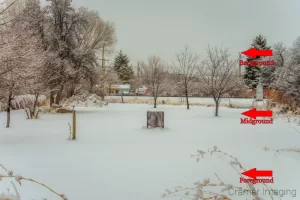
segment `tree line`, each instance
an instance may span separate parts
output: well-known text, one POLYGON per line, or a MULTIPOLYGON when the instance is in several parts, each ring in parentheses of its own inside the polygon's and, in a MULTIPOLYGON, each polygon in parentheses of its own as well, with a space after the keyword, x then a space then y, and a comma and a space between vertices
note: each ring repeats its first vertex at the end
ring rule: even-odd
MULTIPOLYGON (((168 62, 156 55, 150 56, 147 62, 140 61, 135 72, 133 67, 130 63, 129 57, 122 51, 118 53, 111 65, 106 64, 103 54, 109 55, 113 53, 117 41, 114 23, 105 20, 96 12, 83 7, 75 8, 70 0, 47 0, 43 7, 39 0, 5 0, 0 9, 0 90, 0 101, 4 103, 9 117, 11 103, 15 96, 23 94, 31 94, 38 98, 41 94, 49 96, 51 106, 60 104, 63 98, 69 98, 86 90, 90 93, 97 93, 104 98, 112 85, 118 83, 128 83, 137 87, 145 85, 151 89, 155 107, 160 96, 173 91, 180 95, 185 96, 188 110, 190 108, 189 97, 193 92, 201 92, 214 99, 216 106, 215 113, 218 117, 218 110, 221 98, 225 95, 234 95, 247 89, 255 88, 259 82, 266 88, 275 89, 290 97, 294 107, 299 107, 300 81, 299 69, 300 55, 300 37, 296 40, 292 46, 288 48, 283 43, 278 43, 272 46, 268 46, 266 38, 259 34, 249 46, 259 49, 273 49, 274 66, 246 66, 245 74, 240 76, 238 66, 238 59, 232 59, 228 48, 208 46, 206 57, 201 60, 199 55, 190 51, 187 45, 182 52, 178 53, 173 61, 168 62)), ((259 57, 255 59, 248 58, 247 62, 265 60, 259 57)))
POLYGON ((71 0, 47 0, 45 6, 42 7, 39 0, 18 0, 11 2, 8 0, 3 3, 3 8, 1 14, 2 19, 6 19, 0 27, 0 56, 0 80, 1 101, 5 103, 7 107, 6 109, 9 115, 12 101, 16 95, 25 94, 31 94, 35 95, 37 99, 40 94, 49 94, 50 101, 50 105, 59 104, 63 93, 65 93, 67 98, 70 97, 79 91, 82 85, 82 79, 89 83, 91 92, 93 87, 97 82, 97 74, 101 73, 99 70, 99 52, 102 48, 110 52, 116 43, 115 28, 113 23, 102 19, 97 12, 82 7, 77 9, 71 4, 71 0))

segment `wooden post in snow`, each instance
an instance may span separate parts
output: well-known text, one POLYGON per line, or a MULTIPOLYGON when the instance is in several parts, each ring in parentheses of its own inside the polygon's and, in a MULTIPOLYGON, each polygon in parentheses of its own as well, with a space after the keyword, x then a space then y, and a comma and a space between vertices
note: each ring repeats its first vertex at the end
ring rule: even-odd
POLYGON ((76 140, 76 110, 74 110, 75 105, 74 107, 73 105, 73 138, 71 139, 76 140))

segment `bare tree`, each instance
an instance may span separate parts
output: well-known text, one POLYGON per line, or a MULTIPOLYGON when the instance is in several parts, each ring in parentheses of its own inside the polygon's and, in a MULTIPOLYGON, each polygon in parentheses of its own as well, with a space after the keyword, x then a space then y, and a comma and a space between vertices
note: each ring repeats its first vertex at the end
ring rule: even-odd
MULTIPOLYGON (((12 41, 7 40, 7 35, 8 27, 11 26, 13 20, 19 15, 22 10, 19 5, 21 2, 21 0, 6 0, 0 3, 0 41, 1 39, 0 45, 1 51, 6 52, 9 45, 10 47, 13 46, 7 43, 12 41)), ((13 65, 9 65, 5 65, 0 67, 0 77, 11 71, 12 71, 15 66, 13 65)))
POLYGON ((115 30, 114 24, 110 22, 106 22, 99 17, 98 13, 91 11, 89 11, 85 8, 79 8, 79 15, 81 19, 81 23, 79 24, 78 33, 81 37, 75 37, 76 46, 73 52, 73 56, 72 61, 74 64, 74 68, 75 72, 73 76, 70 77, 71 86, 68 93, 67 97, 71 97, 74 93, 76 84, 78 84, 80 80, 86 78, 91 79, 95 72, 96 68, 100 67, 98 61, 98 57, 97 53, 103 50, 104 45, 105 47, 105 51, 110 51, 114 46, 116 41, 115 30))
POLYGON ((298 37, 290 48, 287 49, 284 45, 280 44, 280 43, 275 46, 274 51, 274 57, 276 69, 274 75, 273 88, 277 89, 281 94, 281 98, 285 99, 287 96, 290 102, 284 102, 289 105, 293 109, 297 109, 300 105, 299 96, 300 98, 300 41, 300 37, 298 37))
POLYGON ((151 89, 152 95, 154 99, 154 108, 158 107, 157 106, 157 101, 158 97, 162 95, 166 90, 166 86, 165 82, 166 78, 168 75, 168 73, 165 66, 160 58, 156 56, 151 56, 149 59, 147 64, 142 63, 141 70, 142 68, 142 80, 147 87, 151 89))
MULTIPOLYGON (((6 108, 7 114, 7 129, 10 125, 10 116, 11 104, 15 96, 27 91, 31 88, 35 87, 34 83, 34 78, 37 74, 37 70, 36 66, 39 65, 39 60, 43 58, 39 57, 39 50, 34 45, 33 37, 30 39, 22 37, 19 37, 19 39, 15 39, 15 46, 12 46, 11 52, 6 52, 6 54, 2 54, 2 61, 1 66, 5 66, 7 68, 12 68, 12 70, 6 73, 6 75, 1 78, 0 89, 1 93, 5 95, 3 99, 7 104, 6 108), (4 55, 7 55, 5 60, 4 55), (9 67, 13 65, 15 67, 9 67)), ((12 44, 10 42, 10 47, 12 44)))
POLYGON ((201 83, 205 92, 212 96, 215 102, 216 107, 215 108, 215 116, 218 116, 219 112, 219 106, 222 96, 228 93, 233 90, 237 89, 243 85, 241 78, 239 78, 236 72, 237 68, 237 60, 230 60, 229 55, 228 49, 218 48, 211 48, 209 45, 207 50, 208 58, 200 65, 199 70, 199 75, 202 80, 201 83))
POLYGON ((287 55, 288 53, 286 45, 285 45, 281 42, 277 43, 273 46, 274 55, 275 67, 283 67, 285 64, 286 59, 287 61, 287 55))
POLYGON ((0 71, 6 71, 5 75, 1 76, 0 87, 0 92, 3 94, 2 99, 6 104, 7 118, 7 129, 10 125, 10 113, 12 101, 16 95, 20 94, 25 91, 34 86, 33 81, 36 76, 39 67, 40 67, 43 60, 43 54, 40 47, 40 42, 38 38, 32 36, 30 30, 26 30, 27 24, 22 22, 15 18, 15 20, 5 27, 1 27, 1 42, 2 44, 0 50, 0 71))
POLYGON ((180 95, 184 94, 186 98, 187 110, 190 107, 188 98, 191 92, 195 89, 193 84, 196 77, 199 58, 199 56, 189 52, 188 46, 186 46, 184 51, 180 53, 177 54, 177 58, 175 64, 173 61, 173 77, 175 78, 171 79, 174 81, 176 89, 179 93, 180 95))
POLYGON ((5 26, 9 25, 17 16, 18 15, 19 15, 23 8, 24 2, 23 0, 5 0, 0 3, 0 26, 5 26))

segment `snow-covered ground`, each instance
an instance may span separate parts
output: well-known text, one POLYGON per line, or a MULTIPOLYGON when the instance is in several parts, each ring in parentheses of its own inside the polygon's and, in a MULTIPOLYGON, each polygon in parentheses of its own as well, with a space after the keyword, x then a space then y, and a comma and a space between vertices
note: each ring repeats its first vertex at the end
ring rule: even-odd
MULTIPOLYGON (((6 113, 0 113, 0 162, 15 173, 44 183, 56 191, 63 193, 71 200, 90 200, 94 199, 127 200, 158 200, 166 190, 178 185, 192 187, 193 183, 210 177, 212 182, 217 182, 215 172, 223 182, 237 186, 243 186, 239 182, 239 177, 227 161, 216 156, 205 155, 198 163, 194 158, 190 158, 190 153, 196 153, 198 148, 204 151, 215 145, 221 150, 237 157, 246 169, 256 168, 260 170, 273 170, 274 176, 274 183, 271 187, 282 191, 296 190, 296 197, 292 197, 291 193, 285 195, 280 199, 299 199, 300 193, 300 156, 296 153, 280 153, 275 156, 274 151, 263 151, 264 146, 274 149, 300 147, 300 134, 283 121, 275 120, 274 124, 258 125, 250 125, 240 124, 241 113, 246 110, 220 107, 220 117, 213 117, 214 107, 194 107, 190 110, 186 110, 184 106, 160 106, 156 110, 165 111, 165 121, 166 129, 146 129, 146 110, 152 110, 151 105, 110 104, 106 107, 100 108, 77 108, 77 141, 68 141, 69 133, 69 125, 72 121, 72 114, 43 114, 39 120, 25 120, 24 111, 13 111, 11 128, 5 129, 6 113)), ((60 199, 41 186, 26 182, 22 182, 22 186, 17 186, 23 200, 41 200, 45 198, 52 200, 60 199)), ((0 192, 7 192, 7 187, 11 187, 7 179, 0 182, 0 192)), ((233 199, 252 199, 251 196, 230 195, 225 192, 223 193, 233 199)), ((268 199, 266 195, 261 195, 263 199, 268 199)), ((168 197, 173 200, 181 197, 168 197)))

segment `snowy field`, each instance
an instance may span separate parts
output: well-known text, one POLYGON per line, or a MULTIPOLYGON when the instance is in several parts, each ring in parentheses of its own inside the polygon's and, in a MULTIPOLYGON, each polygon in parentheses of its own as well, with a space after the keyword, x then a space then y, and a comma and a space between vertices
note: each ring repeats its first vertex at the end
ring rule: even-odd
MULTIPOLYGON (((290 193, 274 199, 300 199, 300 156, 296 153, 280 153, 275 155, 275 151, 263 151, 265 146, 274 149, 300 147, 300 134, 283 121, 275 120, 274 124, 258 125, 250 125, 240 124, 241 113, 246 110, 220 107, 220 117, 213 117, 214 107, 193 107, 189 111, 183 106, 159 106, 158 110, 165 111, 165 130, 155 129, 146 129, 146 110, 152 110, 151 105, 109 104, 108 107, 96 109, 92 108, 78 108, 77 121, 77 141, 68 141, 69 129, 68 123, 73 122, 70 114, 53 115, 44 113, 39 120, 26 120, 24 111, 13 111, 11 128, 5 129, 6 113, 0 113, 0 163, 18 174, 44 183, 56 191, 65 194, 69 200, 94 200, 98 199, 113 200, 158 200, 165 191, 179 185, 189 187, 194 187, 193 183, 208 178, 213 182, 218 182, 214 176, 215 172, 224 183, 240 186, 239 177, 226 159, 221 159, 217 156, 206 155, 198 163, 194 158, 190 158, 190 153, 196 153, 198 148, 205 151, 215 145, 221 150, 238 158, 245 168, 249 169, 256 168, 260 170, 273 170, 274 176, 274 183, 271 187, 280 190, 297 190, 297 196, 293 198, 290 193)), ((26 182, 22 182, 22 186, 17 186, 23 200, 41 200, 45 198, 51 200, 60 199, 41 186, 26 182)), ((0 192, 7 192, 7 187, 11 187, 9 192, 14 193, 8 179, 1 181, 0 192)), ((232 199, 254 199, 249 196, 242 196, 235 194, 230 196, 228 192, 223 192, 232 199)), ((176 196, 167 198, 173 200, 181 198, 176 196)), ((216 190, 221 192, 222 186, 216 190)), ((261 195, 264 200, 268 196, 261 195)))

